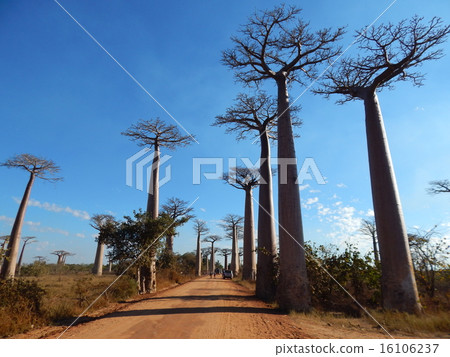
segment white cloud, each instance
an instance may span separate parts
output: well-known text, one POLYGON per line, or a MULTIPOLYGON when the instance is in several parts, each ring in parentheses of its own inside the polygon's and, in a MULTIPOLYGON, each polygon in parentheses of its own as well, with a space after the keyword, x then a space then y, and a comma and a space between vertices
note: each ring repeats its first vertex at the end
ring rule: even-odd
POLYGON ((338 188, 346 188, 347 187, 344 183, 340 183, 336 185, 338 188))
POLYGON ((76 237, 83 238, 87 237, 84 235, 86 234, 81 233, 76 233, 76 237))
POLYGON ((299 188, 300 191, 304 190, 310 187, 310 185, 308 184, 304 184, 306 185, 300 185, 299 188))
POLYGON ((9 224, 10 225, 12 225, 14 221, 14 219, 10 217, 7 217, 3 215, 1 216, 0 217, 0 221, 3 221, 9 224))
POLYGON ((308 191, 311 193, 319 193, 322 191, 315 189, 313 189, 308 191))
POLYGON ((318 202, 319 200, 319 198, 318 197, 314 197, 312 198, 308 198, 305 203, 307 205, 311 205, 318 202))
POLYGON ((415 111, 425 111, 424 107, 418 106, 416 106, 414 110, 415 111))
POLYGON ((342 205, 342 201, 338 201, 333 204, 334 206, 338 206, 342 205))
MULTIPOLYGON (((34 199, 30 199, 27 206, 31 206, 41 208, 46 210, 49 211, 58 213, 63 212, 69 213, 75 217, 80 218, 84 220, 89 220, 90 216, 88 212, 80 210, 74 209, 68 206, 64 207, 58 205, 54 203, 43 202, 43 203, 34 199)), ((20 200, 14 197, 13 199, 18 203, 20 203, 20 200)))
POLYGON ((206 209, 202 208, 198 208, 201 210, 199 211, 206 212, 206 209))
POLYGON ((373 209, 368 209, 365 215, 368 217, 374 217, 374 213, 373 209))

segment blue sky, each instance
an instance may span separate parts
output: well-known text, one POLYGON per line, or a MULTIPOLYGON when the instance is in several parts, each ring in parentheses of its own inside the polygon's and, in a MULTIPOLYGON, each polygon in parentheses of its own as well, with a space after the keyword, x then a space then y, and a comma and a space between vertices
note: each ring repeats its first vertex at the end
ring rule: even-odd
MULTIPOLYGON (((64 181, 57 183, 38 181, 34 184, 22 236, 36 236, 39 242, 27 247, 25 261, 30 263, 35 255, 43 255, 54 261, 51 251, 61 249, 76 253, 68 262, 88 263, 93 261, 95 252, 94 230, 89 226, 89 216, 95 213, 112 213, 118 218, 146 205, 146 194, 126 185, 125 161, 141 149, 119 133, 138 120, 159 117, 171 124, 174 120, 141 88, 52 0, 2 0, 0 4, 0 47, 2 51, 0 71, 0 161, 25 152, 52 159, 61 167, 64 181)), ((199 143, 164 154, 170 155, 171 180, 161 188, 161 201, 174 196, 193 203, 197 217, 206 220, 213 233, 223 234, 217 224, 228 213, 243 214, 244 194, 218 180, 202 180, 200 185, 192 185, 193 158, 223 158, 227 169, 227 158, 247 157, 255 161, 259 154, 258 144, 252 144, 252 140, 237 142, 221 128, 210 126, 216 115, 223 114, 238 93, 246 90, 234 82, 233 73, 220 63, 221 51, 232 46, 230 37, 255 9, 272 8, 278 1, 150 1, 60 0, 61 4, 178 121, 196 137, 199 143)), ((295 147, 300 162, 312 157, 328 183, 319 186, 313 179, 301 184, 305 239, 319 243, 362 242, 357 232, 361 219, 371 216, 372 208, 365 138, 363 104, 358 101, 339 106, 333 102, 307 92, 299 100, 303 122, 295 147)), ((416 88, 409 83, 398 84, 394 91, 384 91, 379 95, 388 135, 407 226, 411 231, 416 227, 427 229, 438 223, 443 234, 450 234, 449 196, 429 196, 425 190, 430 180, 450 178, 449 134, 450 90, 448 85, 450 62, 450 47, 448 43, 442 46, 447 55, 439 61, 425 64, 420 70, 427 74, 424 87, 416 88)), ((354 31, 370 23, 382 13, 393 1, 319 1, 301 3, 303 16, 314 28, 348 26, 348 33, 340 43, 345 47, 352 42, 354 31)), ((0 235, 8 235, 28 178, 24 171, 0 168, 0 235)), ((444 0, 431 2, 398 0, 377 22, 394 22, 417 14, 429 18, 437 14, 449 23, 450 3, 444 0)), ((188 222, 175 241, 175 250, 181 252, 195 250, 195 239, 192 224, 188 222)), ((297 98, 304 88, 295 85, 290 92, 291 98, 297 98)), ((265 86, 269 93, 275 94, 273 83, 265 86)), ((230 246, 230 241, 223 241, 220 246, 230 246)))

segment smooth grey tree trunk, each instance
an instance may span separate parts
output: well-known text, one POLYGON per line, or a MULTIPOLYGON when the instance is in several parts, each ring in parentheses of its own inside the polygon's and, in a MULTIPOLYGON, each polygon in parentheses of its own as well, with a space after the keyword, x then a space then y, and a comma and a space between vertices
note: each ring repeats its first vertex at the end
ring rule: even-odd
POLYGON ((196 276, 201 276, 202 274, 201 267, 202 269, 202 263, 201 244, 201 236, 200 232, 198 232, 197 239, 197 243, 196 262, 196 268, 195 266, 196 272, 196 276))
POLYGON ((167 236, 166 239, 166 246, 167 250, 169 253, 173 253, 174 236, 167 236))
POLYGON ((98 276, 102 276, 103 266, 104 245, 104 244, 101 243, 99 241, 97 245, 96 253, 93 270, 92 271, 93 274, 98 276))
POLYGON ((254 280, 256 276, 256 264, 255 243, 254 226, 253 205, 253 201, 252 188, 248 187, 245 191, 245 203, 244 224, 243 261, 242 278, 245 280, 254 280))
MULTIPOLYGON (((148 196, 147 207, 147 212, 152 219, 157 219, 159 215, 159 172, 160 156, 159 145, 155 142, 154 149, 154 155, 152 165, 152 170, 150 180, 150 184, 148 196)), ((150 249, 150 261, 148 269, 145 269, 146 273, 145 282, 145 288, 146 292, 156 292, 156 249, 150 249)))
POLYGON ((275 298, 276 289, 275 278, 276 280, 275 261, 277 252, 276 249, 276 232, 274 216, 274 210, 272 186, 272 173, 270 161, 270 145, 268 136, 266 130, 260 134, 261 146, 261 156, 260 175, 263 181, 259 186, 258 230, 257 235, 258 242, 256 290, 256 296, 265 300, 271 300, 275 298))
POLYGON ((375 236, 374 234, 372 238, 373 242, 374 256, 375 264, 378 265, 380 261, 379 258, 378 246, 377 241, 375 236))
POLYGON ((225 259, 224 264, 224 269, 227 270, 228 270, 228 255, 225 255, 224 258, 225 259))
POLYGON ((280 308, 287 310, 308 311, 311 306, 310 288, 307 276, 301 211, 299 186, 297 181, 298 175, 293 133, 289 107, 289 98, 286 83, 286 77, 277 78, 278 96, 278 158, 279 162, 278 181, 278 191, 279 197, 278 201, 279 213, 279 248, 280 252, 279 265, 280 274, 277 290, 277 298, 280 308), (282 169, 284 159, 287 167, 284 173, 282 169))
POLYGON ((235 277, 239 274, 240 268, 239 254, 238 241, 237 227, 236 224, 233 228, 232 237, 232 241, 231 266, 231 270, 232 270, 235 277))
POLYGON ((215 269, 215 255, 214 246, 214 242, 212 242, 211 245, 211 260, 210 265, 211 263, 211 269, 210 271, 214 273, 215 269))
POLYGON ((10 278, 13 279, 15 275, 18 251, 19 249, 21 235, 21 231, 28 203, 35 177, 34 173, 30 173, 30 177, 27 185, 14 222, 9 241, 5 257, 2 267, 1 272, 1 279, 5 280, 10 278))
POLYGON ((207 269, 206 273, 209 274, 210 272, 210 268, 208 254, 206 254, 206 269, 207 269))
POLYGON ((419 300, 414 274, 404 219, 388 143, 381 111, 376 93, 372 91, 366 91, 364 98, 366 121, 366 130, 372 193, 380 252, 382 275, 381 282, 384 308, 412 313, 417 313, 422 310, 419 300))
POLYGON ((112 271, 112 262, 113 261, 109 260, 108 265, 108 272, 111 273, 112 271))
POLYGON ((17 265, 16 272, 17 276, 20 276, 20 274, 22 263, 23 256, 25 248, 28 242, 24 241, 22 248, 17 265))

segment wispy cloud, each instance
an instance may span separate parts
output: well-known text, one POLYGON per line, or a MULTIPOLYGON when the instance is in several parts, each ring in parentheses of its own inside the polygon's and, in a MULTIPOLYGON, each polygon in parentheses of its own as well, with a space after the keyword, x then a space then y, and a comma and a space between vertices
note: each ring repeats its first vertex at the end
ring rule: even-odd
POLYGON ((198 208, 201 210, 199 211, 206 212, 206 209, 204 208, 198 208))
POLYGON ((3 215, 1 216, 0 217, 0 221, 6 222, 8 225, 12 225, 14 221, 14 219, 10 217, 7 217, 3 215))
POLYGON ((76 237, 83 238, 87 237, 86 236, 85 234, 81 233, 76 233, 76 237))
POLYGON ((416 106, 414 110, 417 111, 425 111, 424 107, 418 106, 416 106))
POLYGON ((338 183, 336 186, 339 188, 346 188, 347 186, 343 183, 338 183))
MULTIPOLYGON (((38 207, 39 208, 52 212, 60 213, 61 212, 69 213, 75 217, 85 220, 89 220, 90 216, 88 212, 82 210, 72 209, 71 207, 67 206, 66 207, 60 206, 54 203, 42 202, 38 201, 34 199, 30 199, 28 203, 28 206, 38 207)), ((15 197, 12 198, 18 203, 20 203, 19 199, 15 197)))
POLYGON ((304 190, 310 187, 310 185, 308 184, 304 184, 306 185, 300 185, 299 188, 300 191, 304 190))

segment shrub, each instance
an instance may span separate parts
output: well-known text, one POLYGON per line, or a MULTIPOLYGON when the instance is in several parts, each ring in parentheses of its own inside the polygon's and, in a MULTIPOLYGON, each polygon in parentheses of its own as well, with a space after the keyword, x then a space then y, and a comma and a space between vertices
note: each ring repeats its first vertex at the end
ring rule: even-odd
POLYGON ((41 306, 42 298, 45 292, 36 282, 18 279, 14 280, 0 281, 0 336, 4 337, 13 334, 23 332, 27 330, 43 320, 43 315, 41 311, 41 306))

